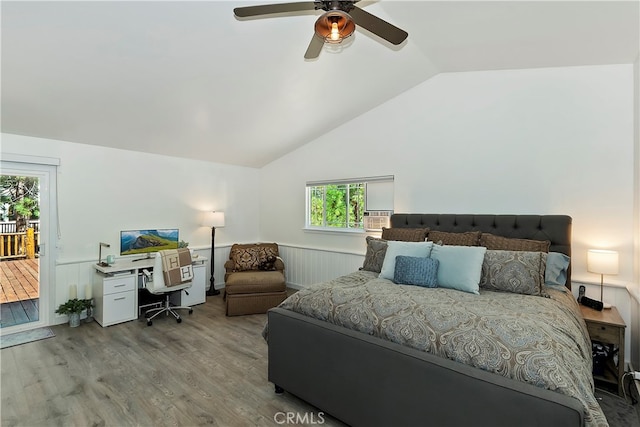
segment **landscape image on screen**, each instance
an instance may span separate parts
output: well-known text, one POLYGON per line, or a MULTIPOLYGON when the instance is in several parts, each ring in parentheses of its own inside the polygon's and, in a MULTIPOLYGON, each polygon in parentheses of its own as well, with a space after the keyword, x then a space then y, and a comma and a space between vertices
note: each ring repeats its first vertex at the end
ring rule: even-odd
POLYGON ((128 255, 157 252, 161 250, 174 249, 178 249, 179 235, 179 229, 153 229, 151 230, 133 230, 121 231, 120 242, 120 251, 121 255, 128 255))

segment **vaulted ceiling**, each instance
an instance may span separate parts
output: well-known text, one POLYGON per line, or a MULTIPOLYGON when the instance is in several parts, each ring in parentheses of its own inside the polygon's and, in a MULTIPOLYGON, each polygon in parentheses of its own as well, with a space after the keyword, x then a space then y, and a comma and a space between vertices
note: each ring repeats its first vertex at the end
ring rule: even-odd
POLYGON ((234 17, 233 7, 278 2, 256 1, 141 1, 1 2, 2 132, 32 136, 253 167, 262 166, 442 72, 633 63, 639 53, 640 10, 638 1, 494 1, 360 1, 358 6, 409 32, 409 38, 397 48, 361 28, 338 51, 326 47, 316 61, 303 58, 319 13, 284 14, 269 18, 241 20, 234 17))

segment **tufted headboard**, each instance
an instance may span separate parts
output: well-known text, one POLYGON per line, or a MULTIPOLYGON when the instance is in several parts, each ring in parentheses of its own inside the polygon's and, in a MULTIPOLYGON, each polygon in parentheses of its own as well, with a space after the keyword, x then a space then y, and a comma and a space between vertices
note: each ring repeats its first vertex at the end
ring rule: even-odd
MULTIPOLYGON (((559 252, 571 256, 571 237, 572 217, 565 215, 501 215, 479 214, 407 214, 400 213, 391 215, 391 228, 428 228, 439 231, 454 232, 479 231, 510 238, 514 238, 538 240, 547 240, 551 241, 550 252, 559 252)), ((571 265, 567 272, 567 287, 571 289, 571 265)))

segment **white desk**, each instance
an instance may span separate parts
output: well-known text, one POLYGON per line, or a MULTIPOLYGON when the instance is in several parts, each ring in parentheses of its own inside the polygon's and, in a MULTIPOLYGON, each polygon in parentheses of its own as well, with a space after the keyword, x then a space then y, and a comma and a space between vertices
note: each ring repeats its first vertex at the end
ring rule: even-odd
MULTIPOLYGON (((134 320, 138 318, 138 289, 142 287, 142 281, 140 277, 143 269, 152 269, 155 261, 154 257, 137 261, 129 260, 121 260, 109 266, 94 265, 95 270, 92 288, 95 305, 94 317, 99 324, 104 327, 123 322, 134 320)), ((194 280, 191 287, 171 297, 171 301, 175 304, 192 306, 206 302, 206 257, 199 256, 193 259, 194 280)))

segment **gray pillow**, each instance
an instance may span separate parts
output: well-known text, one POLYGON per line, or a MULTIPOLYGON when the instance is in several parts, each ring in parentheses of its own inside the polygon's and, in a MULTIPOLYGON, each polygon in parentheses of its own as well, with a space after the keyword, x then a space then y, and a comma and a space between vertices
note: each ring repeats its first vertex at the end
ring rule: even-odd
POLYGON ((366 236, 367 249, 363 265, 361 269, 362 270, 380 273, 384 260, 387 249, 387 241, 370 236, 366 236))
POLYGON ((546 261, 545 278, 544 285, 565 292, 569 291, 566 287, 568 269, 570 262, 570 257, 562 253, 554 252, 549 252, 546 256, 546 261))
POLYGON ((480 287, 484 289, 508 292, 529 295, 541 295, 545 272, 546 260, 546 254, 542 252, 487 250, 484 258, 480 283, 480 287))

